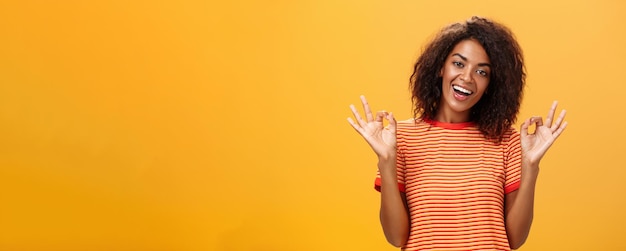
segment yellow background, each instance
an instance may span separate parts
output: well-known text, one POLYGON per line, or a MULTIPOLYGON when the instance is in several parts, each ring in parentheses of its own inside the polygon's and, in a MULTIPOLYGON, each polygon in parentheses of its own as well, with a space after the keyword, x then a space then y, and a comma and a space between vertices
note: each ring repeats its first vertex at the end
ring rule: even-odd
POLYGON ((0 250, 396 250, 385 242, 378 220, 379 195, 372 187, 377 161, 367 145, 346 122, 350 104, 359 102, 358 95, 366 94, 375 110, 387 109, 403 120, 412 116, 407 85, 412 65, 424 44, 441 26, 477 15, 490 17, 512 28, 524 49, 529 75, 520 120, 533 115, 544 115, 555 98, 568 112, 569 127, 544 159, 537 188, 535 222, 524 250, 623 250, 626 220, 624 146, 626 68, 626 4, 619 1, 372 1, 16 1, 2 0, 0 10, 0 250))

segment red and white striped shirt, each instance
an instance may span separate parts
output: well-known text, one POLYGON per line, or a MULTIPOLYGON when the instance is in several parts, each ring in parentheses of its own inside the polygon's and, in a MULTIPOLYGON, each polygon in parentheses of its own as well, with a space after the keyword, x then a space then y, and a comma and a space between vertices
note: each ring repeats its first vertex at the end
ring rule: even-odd
MULTIPOLYGON (((406 194, 410 217, 410 235, 404 250, 510 250, 505 228, 504 215, 504 195, 519 188, 521 172, 521 155, 520 134, 511 128, 507 131, 499 144, 485 138, 474 123, 445 123, 434 121, 408 120, 397 123, 397 174, 400 190, 406 194)), ((380 189, 380 175, 377 175, 375 183, 378 190, 380 189)))

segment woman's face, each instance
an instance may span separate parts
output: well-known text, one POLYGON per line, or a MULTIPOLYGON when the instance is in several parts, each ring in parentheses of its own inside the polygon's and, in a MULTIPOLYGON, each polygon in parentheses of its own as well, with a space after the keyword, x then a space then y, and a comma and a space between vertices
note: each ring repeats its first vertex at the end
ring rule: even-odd
POLYGON ((442 79, 442 95, 439 108, 435 119, 442 122, 455 123, 469 121, 471 108, 478 102, 487 88, 490 80, 491 69, 489 57, 480 43, 473 39, 468 39, 460 42, 456 45, 448 56, 440 72, 442 79))

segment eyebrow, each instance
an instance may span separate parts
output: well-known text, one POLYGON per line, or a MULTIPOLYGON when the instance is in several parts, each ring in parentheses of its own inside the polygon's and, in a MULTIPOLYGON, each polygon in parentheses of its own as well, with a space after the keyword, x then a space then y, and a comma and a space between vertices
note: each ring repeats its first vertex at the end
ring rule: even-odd
MULTIPOLYGON (((457 56, 461 58, 462 60, 467 61, 467 58, 464 56, 458 53, 455 53, 451 56, 457 56)), ((484 66, 491 67, 491 64, 487 63, 479 63, 478 66, 484 66)))

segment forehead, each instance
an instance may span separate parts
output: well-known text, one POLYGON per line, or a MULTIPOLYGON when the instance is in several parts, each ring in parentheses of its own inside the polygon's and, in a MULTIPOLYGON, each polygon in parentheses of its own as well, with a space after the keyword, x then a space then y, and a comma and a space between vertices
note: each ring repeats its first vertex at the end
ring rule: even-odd
POLYGON ((467 39, 461 41, 455 45, 448 57, 453 57, 451 56, 459 55, 464 58, 469 62, 484 63, 490 63, 489 58, 484 48, 479 42, 474 39, 467 39))

